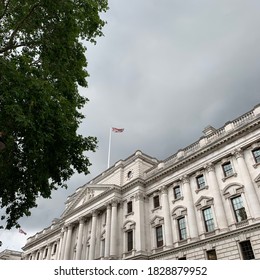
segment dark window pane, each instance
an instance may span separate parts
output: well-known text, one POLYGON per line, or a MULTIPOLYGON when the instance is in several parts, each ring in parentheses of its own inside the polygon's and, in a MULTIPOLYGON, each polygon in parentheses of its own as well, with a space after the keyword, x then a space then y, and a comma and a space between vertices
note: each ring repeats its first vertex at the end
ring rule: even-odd
POLYGON ((179 219, 178 220, 178 224, 179 234, 180 240, 187 239, 187 234, 186 227, 185 218, 183 217, 179 219))
POLYGON ((158 195, 153 198, 154 204, 154 208, 156 208, 160 206, 159 195, 158 195))
POLYGON ((133 249, 133 231, 131 230, 132 231, 128 231, 127 234, 127 250, 130 251, 133 249))
POLYGON ((211 208, 206 208, 208 209, 203 210, 203 214, 205 226, 206 231, 209 232, 214 230, 214 222, 212 213, 211 208))
POLYGON ((199 189, 200 189, 204 188, 206 184, 205 185, 205 180, 203 175, 201 175, 196 178, 197 182, 197 185, 199 189))
POLYGON ((180 186, 177 186, 173 188, 174 196, 175 199, 177 199, 181 197, 181 195, 180 186))
POLYGON ((207 251, 207 259, 210 260, 217 260, 217 257, 216 252, 214 249, 212 250, 207 251))
POLYGON ((127 213, 131 213, 132 211, 132 201, 129 201, 127 204, 127 213))
POLYGON ((237 196, 239 197, 236 197, 232 199, 231 199, 234 211, 236 217, 236 221, 239 222, 247 219, 247 215, 245 209, 243 205, 243 202, 241 196, 237 196))
POLYGON ((159 247, 163 246, 163 237, 162 226, 158 226, 160 227, 156 227, 156 237, 157 247, 159 247))
POLYGON ((251 244, 252 243, 248 240, 246 241, 244 241, 240 243, 241 252, 244 260, 246 260, 255 259, 251 244))
POLYGON ((258 148, 252 151, 253 153, 254 158, 256 163, 260 163, 260 148, 258 148))
POLYGON ((227 177, 232 175, 233 174, 233 170, 232 166, 230 162, 228 162, 222 165, 222 167, 224 172, 224 176, 227 177))

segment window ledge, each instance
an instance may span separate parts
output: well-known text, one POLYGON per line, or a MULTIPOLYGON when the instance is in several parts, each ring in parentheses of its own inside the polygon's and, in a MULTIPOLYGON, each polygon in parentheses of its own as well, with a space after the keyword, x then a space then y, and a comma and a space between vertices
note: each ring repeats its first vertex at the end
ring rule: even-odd
POLYGON ((252 166, 256 169, 259 165, 260 167, 260 162, 256 163, 252 166))
POLYGON ((156 248, 153 248, 152 251, 153 254, 161 252, 164 250, 164 245, 156 248))
POLYGON ((178 242, 178 246, 180 246, 184 245, 188 243, 188 239, 183 239, 185 240, 179 240, 178 242))
POLYGON ((196 191, 194 192, 199 193, 201 191, 206 189, 206 190, 210 187, 207 185, 202 188, 194 190, 196 191))
POLYGON ((249 224, 249 222, 247 219, 239 222, 238 222, 235 224, 236 228, 240 228, 249 224))
POLYGON ((129 216, 134 215, 134 214, 133 210, 132 212, 126 214, 125 217, 126 218, 129 216))
POLYGON ((152 213, 156 211, 157 210, 161 210, 162 208, 162 206, 158 206, 160 207, 157 207, 151 210, 152 212, 152 213))
POLYGON ((172 201, 173 204, 178 201, 183 200, 185 198, 182 196, 178 198, 173 200, 172 201))
POLYGON ((132 251, 128 251, 123 253, 123 257, 124 259, 127 258, 134 256, 136 251, 135 249, 130 250, 132 251))
POLYGON ((228 179, 233 177, 237 177, 237 173, 233 173, 233 174, 227 176, 223 178, 222 179, 223 183, 224 182, 228 179))

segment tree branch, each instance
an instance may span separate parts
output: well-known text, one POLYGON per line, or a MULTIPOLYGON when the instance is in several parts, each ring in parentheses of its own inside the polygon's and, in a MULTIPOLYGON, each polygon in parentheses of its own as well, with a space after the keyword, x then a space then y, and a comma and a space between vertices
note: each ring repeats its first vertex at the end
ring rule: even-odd
POLYGON ((37 3, 36 4, 32 6, 25 17, 18 23, 16 27, 13 31, 6 46, 0 49, 0 54, 3 53, 4 53, 10 50, 17 49, 15 48, 19 47, 19 43, 17 46, 14 42, 14 39, 17 34, 19 30, 27 19, 30 18, 30 17, 34 11, 34 10, 41 4, 37 3))
POLYGON ((7 0, 6 4, 5 1, 6 0, 2 0, 2 3, 4 7, 4 10, 1 16, 0 15, 0 20, 4 17, 8 8, 10 1, 11 0, 7 0))

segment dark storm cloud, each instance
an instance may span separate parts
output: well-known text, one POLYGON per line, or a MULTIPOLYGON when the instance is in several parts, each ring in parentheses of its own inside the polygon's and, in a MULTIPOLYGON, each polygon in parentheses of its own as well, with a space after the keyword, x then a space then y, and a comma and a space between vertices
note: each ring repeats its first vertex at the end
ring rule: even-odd
MULTIPOLYGON (((164 0, 160 1, 150 0, 110 0, 110 9, 104 17, 108 23, 104 30, 105 36, 99 39, 96 46, 87 45, 88 69, 90 76, 88 80, 89 88, 80 91, 91 100, 83 110, 86 117, 79 130, 81 134, 98 136, 99 147, 96 153, 89 153, 92 164, 90 176, 75 175, 69 183, 70 189, 54 192, 52 200, 39 200, 39 208, 32 211, 32 217, 22 219, 24 229, 33 234, 49 225, 52 219, 58 217, 62 213, 67 196, 77 188, 106 169, 109 133, 110 126, 124 127, 126 132, 112 136, 111 164, 127 157, 138 149, 159 159, 164 159, 197 140, 202 134, 202 130, 209 124, 219 128, 226 122, 233 119, 250 110, 259 103, 260 81, 259 77, 260 69, 260 32, 259 1, 225 0, 190 0, 182 1, 164 0)), ((21 242, 12 243, 13 247, 22 247, 21 242)))

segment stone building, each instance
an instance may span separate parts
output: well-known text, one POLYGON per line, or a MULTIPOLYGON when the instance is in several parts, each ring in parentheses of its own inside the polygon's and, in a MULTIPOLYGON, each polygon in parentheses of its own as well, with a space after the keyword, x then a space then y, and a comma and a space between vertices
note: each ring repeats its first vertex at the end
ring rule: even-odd
POLYGON ((13 250, 6 249, 1 252, 0 253, 0 260, 21 260, 22 256, 22 252, 13 250))
POLYGON ((260 116, 260 104, 250 111, 218 129, 208 126, 199 140, 162 161, 138 151, 124 160, 120 161, 85 185, 77 189, 75 193, 67 198, 65 210, 59 219, 55 219, 51 226, 29 238, 24 248, 24 259, 125 259, 189 259, 193 260, 204 259, 260 259, 260 116))

